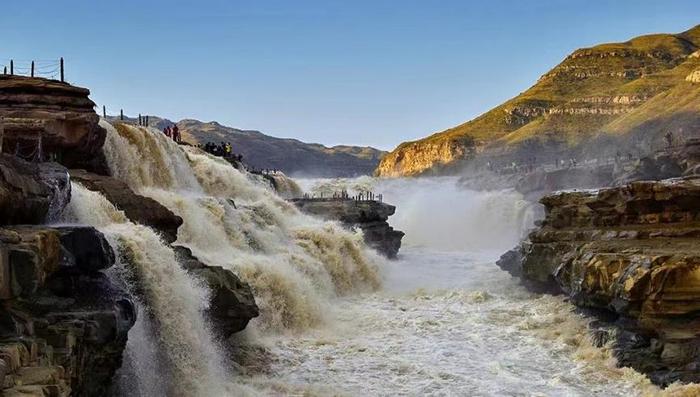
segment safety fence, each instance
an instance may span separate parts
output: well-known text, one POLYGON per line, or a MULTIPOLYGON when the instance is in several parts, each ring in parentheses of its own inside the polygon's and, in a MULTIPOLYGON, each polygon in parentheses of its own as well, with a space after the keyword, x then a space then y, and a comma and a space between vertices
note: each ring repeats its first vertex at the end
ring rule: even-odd
POLYGON ((0 67, 4 75, 15 75, 31 77, 38 77, 56 80, 65 81, 65 66, 63 57, 57 60, 46 59, 42 60, 4 59, 0 57, 0 67))

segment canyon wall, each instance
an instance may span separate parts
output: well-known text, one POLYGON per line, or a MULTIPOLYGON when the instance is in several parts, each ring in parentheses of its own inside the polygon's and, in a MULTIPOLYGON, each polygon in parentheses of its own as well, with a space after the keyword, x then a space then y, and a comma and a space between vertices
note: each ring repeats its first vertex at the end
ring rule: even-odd
POLYGON ((524 284, 537 291, 565 294, 579 307, 591 310, 603 321, 593 324, 601 343, 611 341, 620 365, 630 366, 647 375, 657 384, 667 385, 677 380, 688 382, 700 381, 698 346, 700 346, 700 272, 700 253, 697 242, 700 232, 700 178, 689 178, 635 182, 617 187, 597 190, 559 192, 544 197, 541 201, 545 208, 545 218, 520 247, 504 255, 498 263, 501 267, 522 280, 524 284))
POLYGON ((376 176, 392 177, 439 173, 455 173, 473 162, 509 164, 536 157, 540 164, 556 158, 610 156, 619 150, 648 154, 654 149, 663 146, 663 136, 670 130, 678 137, 695 136, 700 124, 700 86, 695 83, 700 62, 700 25, 680 34, 660 34, 641 36, 623 43, 611 43, 577 50, 544 75, 528 90, 468 122, 416 141, 403 143, 384 157, 375 171, 376 176))

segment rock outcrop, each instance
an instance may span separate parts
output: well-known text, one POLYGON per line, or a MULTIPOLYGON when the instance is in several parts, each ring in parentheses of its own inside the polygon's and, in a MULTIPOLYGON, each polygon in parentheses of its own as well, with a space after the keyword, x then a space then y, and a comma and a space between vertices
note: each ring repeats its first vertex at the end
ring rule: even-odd
POLYGON ((52 220, 59 215, 70 200, 70 186, 68 173, 65 168, 55 163, 32 164, 16 157, 5 154, 0 154, 0 225, 17 224, 36 224, 52 220))
POLYGON ((90 90, 53 80, 5 75, 0 75, 0 129, 3 133, 1 146, 2 152, 16 154, 24 158, 43 159, 56 159, 70 168, 84 168, 105 174, 109 173, 101 150, 107 132, 99 126, 99 117, 94 110, 95 104, 88 98, 90 90))
POLYGON ((395 213, 396 207, 379 201, 360 201, 348 199, 299 198, 290 200, 294 204, 303 212, 321 217, 328 220, 336 220, 351 228, 357 227, 363 231, 365 243, 390 258, 395 258, 400 248, 404 233, 393 229, 386 220, 395 213))
POLYGON ((523 280, 525 284, 541 291, 566 294, 578 306, 596 311, 618 330, 610 334, 619 363, 647 374, 656 384, 667 385, 677 380, 688 382, 700 382, 700 310, 700 178, 688 178, 659 181, 634 182, 623 186, 598 190, 561 192, 542 198, 546 214, 540 225, 519 248, 503 256, 498 265, 523 280))
POLYGON ((110 281, 103 271, 114 264, 114 254, 103 236, 92 227, 68 227, 22 226, 0 228, 0 296, 3 308, 0 312, 0 381, 3 396, 101 396, 106 394, 115 371, 120 367, 128 331, 135 322, 135 309, 125 292, 110 281))
POLYGON ((125 183, 114 178, 90 173, 83 170, 71 170, 70 175, 72 180, 79 183, 89 190, 98 191, 119 209, 123 211, 130 220, 153 228, 161 234, 166 242, 171 243, 177 239, 177 230, 183 222, 181 218, 155 200, 137 194, 125 183))
POLYGON ((249 285, 243 282, 232 272, 219 266, 207 266, 194 257, 188 248, 180 246, 175 246, 179 261, 186 270, 205 283, 211 292, 207 316, 212 319, 215 331, 219 333, 223 338, 228 338, 233 334, 243 330, 251 319, 259 316, 259 310, 256 303, 249 285))

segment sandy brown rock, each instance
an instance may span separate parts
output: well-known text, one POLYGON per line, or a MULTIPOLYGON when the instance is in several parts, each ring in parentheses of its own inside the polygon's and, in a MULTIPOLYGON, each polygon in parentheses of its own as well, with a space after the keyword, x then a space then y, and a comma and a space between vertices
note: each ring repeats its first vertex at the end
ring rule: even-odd
POLYGON ((94 110, 95 104, 89 98, 90 90, 51 80, 18 76, 0 75, 0 122, 3 133, 2 152, 17 154, 25 158, 46 159, 53 158, 70 167, 88 168, 102 173, 108 173, 101 150, 107 132, 98 125, 99 117, 94 110))
POLYGON ((561 192, 542 198, 546 215, 541 224, 518 249, 503 256, 498 265, 524 280, 526 285, 545 291, 566 293, 577 306, 604 312, 622 331, 617 332, 616 349, 621 365, 631 366, 649 375, 654 382, 665 385, 677 380, 692 382, 700 380, 700 372, 695 364, 700 361, 700 310, 700 179, 688 178, 659 181, 634 182, 623 186, 598 190, 561 192))

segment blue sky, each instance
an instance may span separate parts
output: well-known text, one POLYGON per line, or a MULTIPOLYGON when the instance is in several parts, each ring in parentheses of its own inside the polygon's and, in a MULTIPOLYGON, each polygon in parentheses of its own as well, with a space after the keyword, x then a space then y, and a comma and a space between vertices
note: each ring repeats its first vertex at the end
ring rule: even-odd
POLYGON ((92 100, 114 112, 158 114, 172 119, 195 118, 312 142, 367 145, 390 149, 403 141, 419 138, 466 121, 528 88, 537 78, 573 50, 603 42, 619 41, 650 32, 680 32, 700 23, 697 1, 440 1, 223 1, 143 1, 123 0, 119 2, 62 0, 21 2, 5 0, 0 10, 0 60, 66 58, 67 81, 92 89, 92 100))

